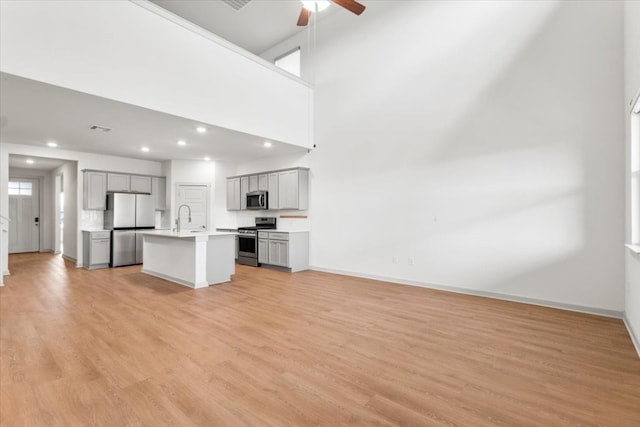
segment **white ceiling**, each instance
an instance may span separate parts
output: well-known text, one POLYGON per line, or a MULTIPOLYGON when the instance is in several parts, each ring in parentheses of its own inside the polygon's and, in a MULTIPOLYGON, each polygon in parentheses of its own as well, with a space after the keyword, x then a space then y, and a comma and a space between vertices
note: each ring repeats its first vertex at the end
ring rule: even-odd
MULTIPOLYGON (((252 0, 245 6, 237 10, 219 0, 150 0, 155 4, 257 55, 261 54, 268 49, 302 31, 306 28, 296 26, 302 3, 298 0, 252 0)), ((342 8, 331 4, 328 9, 312 16, 318 20, 342 8)), ((343 13, 350 13, 344 9, 343 13)))
POLYGON ((55 169, 61 166, 66 162, 65 160, 46 158, 32 156, 16 155, 9 155, 9 168, 18 168, 38 170, 47 171, 55 169), (27 159, 33 162, 34 163, 27 163, 27 159))
POLYGON ((269 157, 305 152, 304 148, 273 141, 272 147, 266 149, 262 138, 119 102, 43 83, 0 72, 0 132, 2 141, 43 147, 50 141, 56 141, 59 149, 104 154, 158 161, 175 159, 188 160, 201 160, 206 156, 218 161, 243 162, 269 157), (112 128, 110 132, 93 131, 89 129, 93 124, 112 128), (203 134, 197 133, 196 127, 205 125, 207 132, 203 134), (177 146, 179 139, 187 141, 187 146, 177 146), (150 152, 145 153, 140 150, 142 146, 150 147, 150 152))

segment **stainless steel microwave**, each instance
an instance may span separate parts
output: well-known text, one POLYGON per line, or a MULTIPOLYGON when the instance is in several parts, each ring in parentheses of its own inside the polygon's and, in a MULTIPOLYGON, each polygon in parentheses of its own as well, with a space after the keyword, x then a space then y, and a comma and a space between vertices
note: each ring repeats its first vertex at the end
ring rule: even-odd
POLYGON ((268 210, 268 191, 256 191, 247 193, 246 199, 246 203, 247 209, 252 210, 268 210))

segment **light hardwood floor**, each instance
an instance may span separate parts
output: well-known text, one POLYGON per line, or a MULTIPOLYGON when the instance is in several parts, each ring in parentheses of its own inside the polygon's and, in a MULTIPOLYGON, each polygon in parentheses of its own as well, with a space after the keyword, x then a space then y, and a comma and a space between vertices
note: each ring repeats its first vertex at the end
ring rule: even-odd
POLYGON ((51 254, 10 255, 11 276, 5 277, 5 287, 0 289, 0 418, 2 426, 132 426, 307 426, 311 425, 398 426, 460 425, 465 426, 640 425, 640 362, 621 320, 317 272, 289 273, 239 266, 232 283, 194 290, 142 274, 139 267, 85 271, 51 254))

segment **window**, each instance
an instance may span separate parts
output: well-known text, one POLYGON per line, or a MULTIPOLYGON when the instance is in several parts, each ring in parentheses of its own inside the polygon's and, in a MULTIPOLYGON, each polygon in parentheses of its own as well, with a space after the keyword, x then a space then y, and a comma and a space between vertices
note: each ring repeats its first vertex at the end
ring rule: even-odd
POLYGON ((631 233, 631 243, 636 245, 640 244, 640 97, 638 97, 632 109, 630 120, 630 139, 631 143, 630 158, 630 211, 631 233))
POLYGON ((300 49, 298 46, 297 48, 275 59, 274 63, 278 67, 290 73, 300 77, 300 49))
POLYGON ((17 195, 32 196, 32 182, 26 182, 10 181, 8 184, 8 195, 17 195))

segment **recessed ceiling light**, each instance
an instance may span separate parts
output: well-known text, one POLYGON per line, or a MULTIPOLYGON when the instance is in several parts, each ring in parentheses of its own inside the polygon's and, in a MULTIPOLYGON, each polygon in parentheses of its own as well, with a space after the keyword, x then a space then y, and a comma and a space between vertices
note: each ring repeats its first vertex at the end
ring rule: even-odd
POLYGON ((27 159, 26 162, 28 164, 34 164, 34 160, 30 159, 27 159))
POLYGON ((205 161, 210 161, 211 160, 210 157, 206 156, 202 159, 205 161))
POLYGON ((180 146, 184 146, 186 145, 186 141, 182 140, 180 140, 176 143, 180 146))
POLYGON ((269 141, 265 141, 264 143, 264 147, 271 147, 272 145, 273 144, 269 141))
POLYGON ((206 128, 202 126, 200 126, 196 128, 197 132, 200 133, 204 133, 206 132, 206 128))
POLYGON ((145 152, 149 152, 150 151, 149 147, 143 147, 142 146, 141 151, 145 152))
POLYGON ((49 142, 47 142, 47 146, 52 147, 56 147, 59 145, 55 142, 51 141, 49 142))

